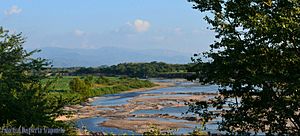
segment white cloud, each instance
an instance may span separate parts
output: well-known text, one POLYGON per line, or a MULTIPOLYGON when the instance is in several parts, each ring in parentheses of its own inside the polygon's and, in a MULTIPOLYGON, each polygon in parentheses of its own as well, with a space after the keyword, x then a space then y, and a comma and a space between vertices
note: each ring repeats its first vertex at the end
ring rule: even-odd
POLYGON ((80 37, 86 34, 85 33, 85 32, 81 30, 77 29, 75 30, 74 31, 74 35, 80 37))
POLYGON ((11 8, 5 11, 4 12, 5 15, 10 16, 8 15, 18 14, 22 12, 22 9, 15 5, 14 4, 11 8))
POLYGON ((148 21, 139 19, 136 19, 133 24, 134 27, 137 32, 144 32, 148 31, 148 30, 150 27, 150 23, 148 21))

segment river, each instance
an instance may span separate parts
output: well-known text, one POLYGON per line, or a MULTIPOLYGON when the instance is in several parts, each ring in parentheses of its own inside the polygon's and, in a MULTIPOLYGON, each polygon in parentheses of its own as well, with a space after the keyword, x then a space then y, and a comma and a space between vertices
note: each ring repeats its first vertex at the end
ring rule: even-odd
MULTIPOLYGON (((168 122, 183 126, 170 131, 175 134, 187 134, 193 131, 197 127, 201 127, 200 123, 196 121, 190 121, 183 117, 197 116, 191 113, 187 114, 182 114, 187 111, 188 107, 184 105, 184 102, 176 99, 192 98, 194 96, 199 96, 199 98, 203 98, 208 99, 214 97, 213 95, 204 97, 200 97, 202 93, 217 93, 218 86, 214 85, 201 85, 197 83, 193 83, 185 81, 167 80, 154 80, 152 81, 167 82, 173 82, 176 86, 171 87, 139 92, 133 92, 116 94, 106 95, 98 99, 91 103, 94 106, 100 106, 97 110, 102 111, 107 111, 106 115, 105 113, 95 117, 80 119, 76 121, 76 126, 81 129, 84 125, 90 132, 101 132, 117 134, 140 134, 141 132, 135 130, 137 129, 129 129, 131 128, 126 126, 110 127, 104 125, 110 121, 119 120, 121 123, 123 119, 132 123, 127 125, 136 125, 134 126, 142 128, 142 126, 137 126, 140 124, 133 124, 139 122, 138 120, 150 120, 156 122, 162 122, 169 126, 168 122)), ((211 123, 206 126, 206 131, 217 132, 217 123, 211 123)))

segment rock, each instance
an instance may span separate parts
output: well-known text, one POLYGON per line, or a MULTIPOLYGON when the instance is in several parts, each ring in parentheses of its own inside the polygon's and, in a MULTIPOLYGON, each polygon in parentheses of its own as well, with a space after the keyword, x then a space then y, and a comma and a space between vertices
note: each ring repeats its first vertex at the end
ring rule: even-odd
POLYGON ((197 118, 195 117, 184 117, 185 120, 192 121, 197 121, 197 118))
POLYGON ((159 105, 157 105, 155 109, 160 109, 165 108, 163 106, 159 105))
POLYGON ((88 102, 90 103, 94 101, 94 99, 90 98, 88 98, 87 101, 88 102))
POLYGON ((90 106, 91 104, 87 102, 81 102, 81 104, 79 105, 86 106, 90 106))

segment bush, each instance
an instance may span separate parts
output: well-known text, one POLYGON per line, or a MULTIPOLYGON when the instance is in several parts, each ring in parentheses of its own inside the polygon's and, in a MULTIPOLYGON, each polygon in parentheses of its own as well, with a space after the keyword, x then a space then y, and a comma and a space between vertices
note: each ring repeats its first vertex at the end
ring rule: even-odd
POLYGON ((92 83, 91 84, 89 80, 84 80, 84 81, 77 77, 75 78, 73 78, 69 83, 69 85, 71 92, 76 92, 80 94, 81 94, 83 100, 84 99, 88 97, 89 97, 89 90, 91 89, 92 83))
POLYGON ((145 136, 168 136, 175 135, 170 132, 163 132, 156 126, 150 126, 150 129, 142 134, 145 136))

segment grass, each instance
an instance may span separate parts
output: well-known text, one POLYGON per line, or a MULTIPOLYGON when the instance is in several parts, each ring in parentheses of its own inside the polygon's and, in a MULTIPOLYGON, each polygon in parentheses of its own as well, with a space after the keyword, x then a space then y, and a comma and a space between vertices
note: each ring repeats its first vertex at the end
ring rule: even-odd
POLYGON ((50 81, 54 81, 49 87, 51 96, 57 96, 61 95, 64 98, 77 98, 81 100, 82 101, 84 101, 83 97, 84 98, 85 98, 104 95, 109 94, 119 93, 125 91, 132 90, 130 89, 147 88, 155 86, 157 86, 155 84, 147 80, 142 80, 134 78, 120 77, 101 77, 93 76, 92 79, 92 88, 88 90, 87 91, 84 95, 73 91, 69 88, 69 82, 74 78, 79 78, 83 79, 88 77, 70 76, 64 76, 59 78, 55 77, 51 77, 47 79, 42 80, 42 83, 46 84, 46 83, 50 81))

